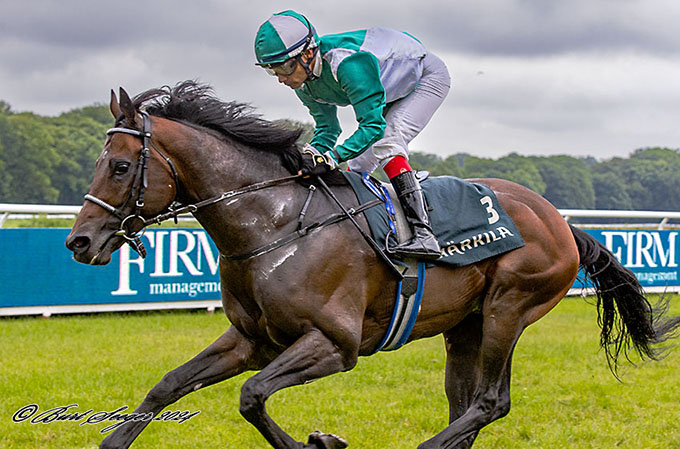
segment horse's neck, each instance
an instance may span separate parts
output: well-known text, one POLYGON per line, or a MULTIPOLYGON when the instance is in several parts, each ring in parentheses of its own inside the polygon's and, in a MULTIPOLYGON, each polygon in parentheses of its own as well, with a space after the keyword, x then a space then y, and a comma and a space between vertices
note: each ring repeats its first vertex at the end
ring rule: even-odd
MULTIPOLYGON (((183 192, 183 202, 190 204, 217 197, 227 192, 262 181, 281 178, 291 174, 282 166, 278 155, 232 143, 195 131, 182 139, 169 139, 167 144, 176 146, 167 149, 171 158, 177 161, 183 192)), ((278 229, 295 219, 300 207, 298 198, 301 189, 292 183, 265 189, 224 200, 197 211, 194 215, 210 235, 222 254, 234 254, 249 251, 255 246, 271 241, 278 229)))

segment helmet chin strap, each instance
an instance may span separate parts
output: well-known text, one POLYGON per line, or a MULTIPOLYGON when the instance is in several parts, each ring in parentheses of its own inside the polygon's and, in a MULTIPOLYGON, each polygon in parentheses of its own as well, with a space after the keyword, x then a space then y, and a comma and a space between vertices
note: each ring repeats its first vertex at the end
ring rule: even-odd
POLYGON ((309 61, 310 62, 304 62, 302 56, 302 52, 298 57, 298 61, 305 71, 307 75, 309 81, 313 81, 318 79, 320 76, 315 74, 311 67, 312 63, 318 58, 319 50, 319 46, 313 48, 313 55, 309 61))

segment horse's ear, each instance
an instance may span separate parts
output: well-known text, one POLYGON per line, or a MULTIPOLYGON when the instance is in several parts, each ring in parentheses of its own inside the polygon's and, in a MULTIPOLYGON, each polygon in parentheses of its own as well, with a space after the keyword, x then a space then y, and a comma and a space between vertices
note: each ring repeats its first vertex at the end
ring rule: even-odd
POLYGON ((111 91, 110 110, 115 120, 116 119, 117 119, 121 112, 121 109, 117 98, 113 89, 111 91))
POLYGON ((120 110, 125 118, 127 122, 130 126, 134 126, 137 124, 136 120, 136 111, 133 105, 132 101, 126 91, 121 87, 119 91, 120 103, 120 110))

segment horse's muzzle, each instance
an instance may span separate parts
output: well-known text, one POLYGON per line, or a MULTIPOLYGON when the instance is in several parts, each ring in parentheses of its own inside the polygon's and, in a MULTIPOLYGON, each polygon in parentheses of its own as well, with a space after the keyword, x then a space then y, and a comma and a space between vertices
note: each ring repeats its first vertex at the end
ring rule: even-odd
POLYGON ((107 240, 99 247, 93 244, 93 240, 88 235, 75 232, 70 233, 65 242, 66 247, 73 252, 75 260, 81 263, 93 265, 104 265, 110 262, 111 258, 111 251, 105 251, 105 248, 109 246, 110 239, 107 240))

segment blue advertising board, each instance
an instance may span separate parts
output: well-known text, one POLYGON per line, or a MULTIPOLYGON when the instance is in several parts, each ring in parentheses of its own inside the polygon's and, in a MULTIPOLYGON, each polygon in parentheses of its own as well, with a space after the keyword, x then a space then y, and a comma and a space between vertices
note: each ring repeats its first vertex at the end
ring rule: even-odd
POLYGON ((113 254, 111 262, 104 266, 89 266, 74 261, 71 252, 63 245, 70 231, 66 229, 0 229, 0 307, 28 307, 33 306, 182 301, 205 299, 220 300, 218 264, 219 254, 214 244, 203 229, 160 229, 148 231, 141 237, 149 254, 144 260, 126 245, 113 254))
MULTIPOLYGON (((635 230, 613 229, 588 229, 586 231, 607 247, 625 267, 632 271, 644 288, 656 287, 661 288, 680 286, 678 260, 678 235, 680 231, 674 230, 635 230)), ((583 287, 582 283, 578 280, 574 287, 583 287)))
MULTIPOLYGON (((64 245, 69 229, 0 229, 0 308, 95 304, 162 303, 198 300, 220 300, 218 264, 219 254, 214 244, 204 230, 199 228, 169 229, 158 228, 146 232, 142 238, 148 252, 146 259, 142 259, 126 245, 113 255, 111 263, 105 266, 89 266, 75 262, 64 245)), ((624 266, 634 272, 643 287, 670 288, 680 286, 678 260, 679 231, 604 229, 586 230, 614 253, 624 266)), ((583 287, 578 280, 574 287, 583 287)))

